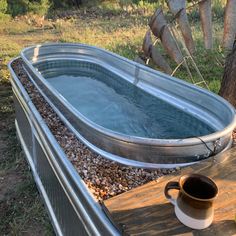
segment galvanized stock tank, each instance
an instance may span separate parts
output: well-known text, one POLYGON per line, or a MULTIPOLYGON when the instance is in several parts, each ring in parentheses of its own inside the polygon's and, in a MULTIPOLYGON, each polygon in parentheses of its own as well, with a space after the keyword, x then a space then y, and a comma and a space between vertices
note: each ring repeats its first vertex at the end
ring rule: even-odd
POLYGON ((95 199, 84 182, 68 159, 31 100, 29 96, 12 68, 12 61, 8 66, 12 77, 11 81, 13 92, 13 96, 16 114, 15 124, 18 137, 31 169, 34 178, 48 212, 56 234, 61 236, 94 235, 122 235, 119 231, 111 222, 103 210, 101 206, 95 199))
POLYGON ((105 50, 95 47, 79 44, 46 44, 26 48, 21 53, 24 65, 32 81, 60 117, 84 144, 97 153, 107 158, 126 165, 147 168, 164 168, 188 165, 216 154, 231 146, 232 138, 232 132, 236 123, 234 108, 226 101, 215 94, 186 82, 154 70, 105 50))
MULTIPOLYGON (((22 51, 21 56, 30 80, 58 115, 65 125, 89 148, 107 158, 127 165, 151 168, 164 168, 188 165, 229 148, 232 141, 232 132, 235 126, 235 112, 233 107, 219 96, 185 82, 151 69, 99 48, 78 44, 47 44, 28 48, 22 51), (108 103, 105 96, 109 96, 108 103), (151 126, 151 131, 146 128, 151 126)), ((9 67, 12 77, 11 81, 16 114, 16 128, 18 136, 32 171, 36 183, 45 203, 57 235, 122 235, 122 231, 114 224, 101 206, 95 199, 65 154, 36 108, 14 71, 10 62, 9 67)))

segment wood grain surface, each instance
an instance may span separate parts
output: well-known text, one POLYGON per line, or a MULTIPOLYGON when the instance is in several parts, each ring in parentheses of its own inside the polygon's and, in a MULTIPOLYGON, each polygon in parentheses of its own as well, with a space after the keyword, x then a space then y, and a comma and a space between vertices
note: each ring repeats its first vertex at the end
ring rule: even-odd
MULTIPOLYGON (((236 235, 236 224, 235 220, 236 210, 236 147, 224 153, 195 165, 183 169, 172 175, 165 176, 160 178, 156 181, 151 182, 122 194, 105 201, 104 204, 109 212, 112 219, 119 228, 123 228, 123 233, 127 235, 215 235, 219 236, 236 235), (219 194, 217 199, 214 204, 215 208, 215 213, 214 220, 211 226, 203 230, 193 230, 181 224, 175 216, 173 207, 164 196, 164 188, 167 182, 178 180, 181 175, 187 174, 188 173, 199 173, 212 178, 216 183, 219 189, 219 194)), ((178 192, 172 189, 171 194, 174 195, 178 192)))

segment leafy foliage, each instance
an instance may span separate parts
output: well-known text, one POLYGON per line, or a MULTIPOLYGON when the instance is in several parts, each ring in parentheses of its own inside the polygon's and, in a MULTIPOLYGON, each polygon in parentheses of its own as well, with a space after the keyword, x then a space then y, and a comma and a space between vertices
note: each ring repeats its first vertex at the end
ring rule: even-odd
POLYGON ((51 2, 54 8, 64 8, 74 6, 80 7, 79 6, 87 1, 83 0, 51 0, 51 2))
POLYGON ((31 13, 41 15, 45 15, 51 7, 56 8, 66 8, 75 6, 78 7, 82 4, 85 3, 85 0, 0 0, 0 13, 4 13, 7 11, 11 16, 23 15, 27 13, 31 13))
POLYGON ((50 0, 8 0, 8 13, 12 15, 13 17, 17 15, 23 15, 27 13, 32 13, 40 15, 45 15, 47 12, 51 4, 50 5, 50 0))
POLYGON ((2 14, 6 13, 7 9, 7 0, 0 0, 0 13, 4 13, 2 14))
POLYGON ((8 0, 8 13, 12 15, 13 17, 17 15, 22 15, 26 13, 27 12, 27 8, 28 0, 8 0))
POLYGON ((45 15, 50 7, 50 3, 49 0, 41 0, 39 1, 29 2, 28 7, 28 12, 30 12, 40 15, 45 15))

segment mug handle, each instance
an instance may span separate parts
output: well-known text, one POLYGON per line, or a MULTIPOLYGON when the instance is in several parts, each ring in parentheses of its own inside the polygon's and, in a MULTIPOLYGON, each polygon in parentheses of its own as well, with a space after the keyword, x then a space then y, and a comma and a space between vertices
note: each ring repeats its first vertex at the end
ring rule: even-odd
POLYGON ((176 199, 172 198, 170 194, 169 195, 169 190, 173 189, 180 190, 180 188, 179 183, 174 181, 171 181, 167 183, 165 187, 164 193, 166 198, 174 205, 175 205, 176 201, 176 199))

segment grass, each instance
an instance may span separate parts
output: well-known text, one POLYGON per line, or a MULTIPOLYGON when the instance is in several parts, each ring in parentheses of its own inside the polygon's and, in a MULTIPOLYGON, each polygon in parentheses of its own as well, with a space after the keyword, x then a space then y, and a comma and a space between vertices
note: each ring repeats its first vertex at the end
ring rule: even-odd
MULTIPOLYGON (((90 8, 77 11, 70 11, 67 15, 63 11, 64 18, 58 18, 54 17, 54 20, 46 21, 43 29, 37 27, 28 23, 30 19, 21 17, 16 21, 10 20, 0 22, 0 32, 2 36, 0 36, 0 56, 2 59, 2 69, 0 73, 1 78, 8 80, 9 74, 7 71, 6 64, 10 59, 19 54, 20 50, 26 46, 39 43, 52 42, 80 42, 104 48, 133 60, 141 51, 143 37, 147 29, 148 22, 157 4, 150 4, 146 6, 141 0, 132 11, 124 11, 116 4, 110 4, 104 3, 97 8, 90 8)), ((209 86, 210 90, 217 93, 219 89, 222 75, 224 58, 220 49, 220 43, 222 38, 223 18, 221 5, 220 1, 216 1, 214 7, 216 14, 214 14, 214 30, 215 46, 213 51, 209 52, 203 48, 203 38, 199 21, 199 14, 194 9, 190 15, 194 39, 196 43, 197 51, 195 57, 198 66, 209 86)), ((190 81, 189 77, 184 67, 181 67, 174 76, 185 80, 190 81)), ((195 81, 199 81, 199 77, 191 66, 195 81)), ((158 47, 165 54, 161 45, 159 43, 158 47)), ((171 61, 171 63, 173 69, 177 66, 171 61)), ((167 54, 165 57, 170 61, 167 54)))
MULTIPOLYGON (((144 35, 147 29, 148 21, 157 5, 141 5, 144 3, 140 3, 134 8, 129 9, 126 5, 126 12, 118 5, 104 3, 98 7, 66 12, 57 12, 57 15, 64 15, 64 17, 56 17, 54 14, 53 20, 47 20, 43 28, 29 22, 27 18, 21 17, 16 20, 7 18, 0 20, 0 129, 0 178, 4 178, 5 183, 8 183, 9 190, 2 196, 0 194, 0 230, 1 234, 22 235, 53 235, 52 230, 38 194, 33 180, 23 156, 21 149, 16 139, 14 124, 14 111, 11 92, 9 82, 9 73, 7 69, 7 63, 13 58, 19 55, 20 50, 27 46, 37 44, 48 42, 74 42, 90 44, 112 51, 130 59, 134 59, 141 51, 142 43, 144 35)), ((220 46, 223 25, 221 1, 218 0, 214 6, 215 11, 214 16, 214 35, 215 41, 214 50, 210 52, 204 49, 198 14, 196 11, 191 14, 191 24, 197 49, 195 57, 196 62, 200 70, 212 91, 217 93, 220 87, 221 79, 223 72, 224 57, 221 51, 220 46)), ((180 67, 175 76, 185 80, 190 81, 189 77, 184 67, 180 67)), ((198 80, 197 74, 194 72, 194 78, 198 80)), ((158 46, 164 55, 163 48, 158 46)), ((172 62, 171 63, 173 69, 176 65, 172 62)), ((168 55, 164 56, 169 60, 168 55)))
POLYGON ((0 86, 0 150, 0 220, 0 229, 1 235, 53 235, 53 231, 38 193, 33 179, 28 167, 22 151, 17 141, 14 124, 14 111, 11 88, 7 81, 1 81, 0 86))

